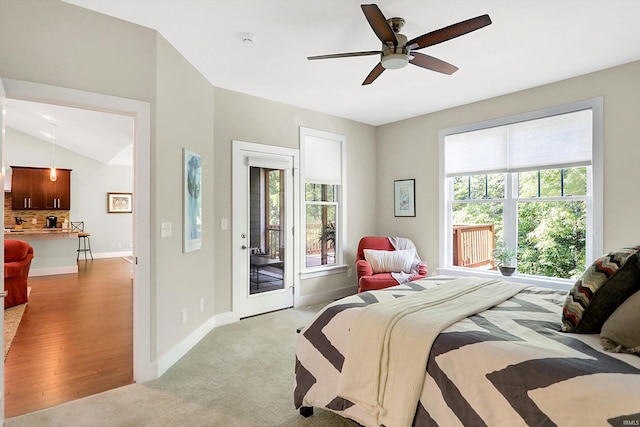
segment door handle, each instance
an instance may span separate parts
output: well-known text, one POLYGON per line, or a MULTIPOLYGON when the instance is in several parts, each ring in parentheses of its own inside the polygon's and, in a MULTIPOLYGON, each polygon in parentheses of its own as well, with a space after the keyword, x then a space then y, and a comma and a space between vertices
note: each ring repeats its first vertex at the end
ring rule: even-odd
POLYGON ((0 298, 6 298, 8 295, 8 291, 5 290, 5 291, 0 292, 0 298))
POLYGON ((243 244, 241 247, 241 249, 246 250, 248 247, 247 246, 243 244))

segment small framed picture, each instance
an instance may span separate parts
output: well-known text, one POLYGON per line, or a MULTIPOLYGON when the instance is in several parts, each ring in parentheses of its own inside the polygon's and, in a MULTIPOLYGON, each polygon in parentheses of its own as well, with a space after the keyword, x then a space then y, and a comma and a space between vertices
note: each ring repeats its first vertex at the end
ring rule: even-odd
POLYGON ((415 179, 407 179, 403 180, 394 180, 394 213, 395 217, 415 217, 415 179))
POLYGON ((107 207, 108 205, 107 213, 132 213, 132 193, 124 193, 108 192, 108 199, 107 207))

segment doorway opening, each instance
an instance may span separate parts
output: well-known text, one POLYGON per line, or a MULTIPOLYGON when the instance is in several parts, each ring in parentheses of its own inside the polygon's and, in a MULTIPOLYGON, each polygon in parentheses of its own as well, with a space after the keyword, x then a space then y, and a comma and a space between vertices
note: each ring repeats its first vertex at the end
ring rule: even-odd
MULTIPOLYGON (((94 111, 100 111, 133 117, 133 156, 134 160, 133 197, 136 208, 132 216, 133 238, 133 277, 131 283, 134 316, 132 329, 133 341, 133 380, 139 382, 148 381, 157 377, 157 367, 151 363, 151 330, 150 253, 150 232, 147 225, 150 217, 150 207, 148 194, 150 194, 150 103, 122 98, 22 81, 1 78, 0 87, 4 89, 6 98, 55 105, 61 105, 94 111)), ((0 395, 3 391, 4 385, 0 379, 0 395)))

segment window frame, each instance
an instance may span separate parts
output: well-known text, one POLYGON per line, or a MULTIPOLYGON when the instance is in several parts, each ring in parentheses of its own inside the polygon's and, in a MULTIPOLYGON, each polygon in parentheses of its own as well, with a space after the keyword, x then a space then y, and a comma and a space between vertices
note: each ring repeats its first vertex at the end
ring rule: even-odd
MULTIPOLYGON (((587 240, 586 251, 586 260, 587 266, 602 254, 603 244, 603 97, 597 97, 567 104, 499 118, 439 130, 439 137, 439 264, 438 273, 446 275, 496 277, 501 273, 494 271, 483 271, 453 266, 453 242, 449 235, 452 228, 451 204, 448 196, 453 190, 453 182, 445 177, 445 139, 448 135, 543 118, 588 109, 592 109, 592 162, 588 176, 587 215, 586 236, 587 240)), ((550 288, 567 289, 573 285, 574 280, 521 274, 516 273, 509 278, 510 281, 528 283, 550 288)), ((517 195, 517 179, 513 176, 518 172, 506 173, 505 180, 504 218, 517 216, 517 202, 530 199, 512 197, 517 195)), ((504 222, 504 239, 517 241, 517 230, 509 230, 509 225, 504 222)), ((551 199, 544 197, 535 201, 541 201, 551 199)), ((568 198, 559 197, 554 199, 563 199, 568 201, 568 198)), ((517 226, 517 222, 511 222, 517 226)))
MULTIPOLYGON (((347 203, 346 154, 346 136, 310 128, 300 127, 299 134, 300 154, 301 158, 300 167, 300 198, 301 202, 298 228, 300 232, 298 237, 300 242, 299 267, 301 279, 317 277, 333 274, 347 273, 348 269, 345 258, 347 237, 347 223, 346 219, 347 203), (341 184, 335 184, 335 202, 306 201, 306 186, 307 182, 305 174, 306 156, 305 150, 307 137, 311 137, 331 140, 340 142, 340 156, 341 184), (308 205, 317 205, 320 204, 336 204, 336 210, 335 263, 311 267, 306 267, 306 211, 308 205)), ((323 184, 318 182, 314 184, 323 184)))

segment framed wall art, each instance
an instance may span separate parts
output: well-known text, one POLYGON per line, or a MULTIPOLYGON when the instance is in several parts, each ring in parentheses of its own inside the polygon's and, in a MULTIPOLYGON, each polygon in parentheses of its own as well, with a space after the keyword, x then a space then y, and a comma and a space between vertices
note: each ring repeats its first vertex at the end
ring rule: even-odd
POLYGON ((415 179, 407 179, 403 180, 394 180, 394 213, 395 217, 415 217, 415 179))
POLYGON ((132 193, 126 193, 108 192, 107 197, 107 213, 132 213, 132 193))
POLYGON ((201 249, 202 239, 202 192, 201 185, 202 181, 201 172, 201 155, 183 148, 183 253, 189 253, 201 249))

